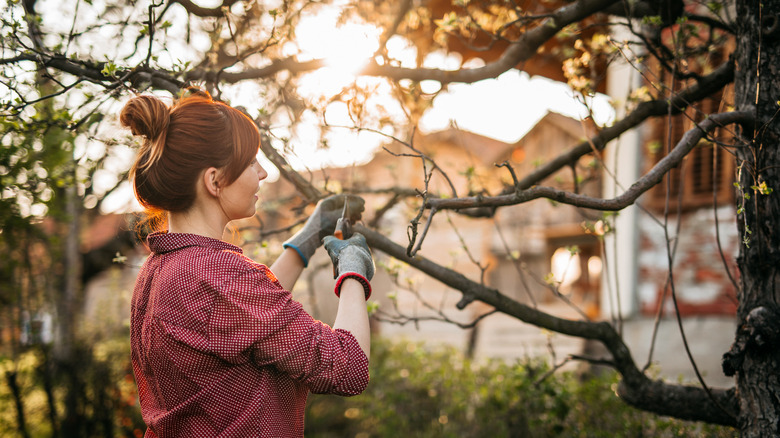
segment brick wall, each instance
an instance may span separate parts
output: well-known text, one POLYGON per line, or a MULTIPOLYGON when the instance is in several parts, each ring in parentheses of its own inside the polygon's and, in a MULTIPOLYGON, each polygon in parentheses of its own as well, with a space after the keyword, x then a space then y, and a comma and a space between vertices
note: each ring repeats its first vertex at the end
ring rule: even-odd
MULTIPOLYGON (((682 216, 673 265, 674 287, 680 311, 682 315, 733 315, 736 310, 735 288, 728 276, 716 241, 714 211, 710 208, 693 211, 682 216)), ((670 288, 666 287, 669 276, 669 264, 664 228, 645 214, 640 217, 639 267, 639 278, 637 291, 641 312, 645 314, 655 314, 662 299, 665 314, 674 311, 670 288)), ((725 259, 733 276, 737 276, 735 262, 741 240, 737 233, 735 210, 730 207, 722 207, 717 210, 721 245, 725 259)), ((671 217, 668 226, 671 248, 674 244, 677 230, 677 217, 671 217)))

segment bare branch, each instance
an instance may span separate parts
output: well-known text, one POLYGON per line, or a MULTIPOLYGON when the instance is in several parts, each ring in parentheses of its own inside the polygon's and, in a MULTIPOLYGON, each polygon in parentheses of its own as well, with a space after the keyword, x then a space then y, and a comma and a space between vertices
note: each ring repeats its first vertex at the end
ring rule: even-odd
POLYGON ((171 3, 178 3, 190 14, 202 17, 223 17, 225 8, 229 8, 240 0, 223 0, 221 5, 211 8, 199 6, 190 0, 171 0, 171 3))
POLYGON ((294 171, 287 161, 278 153, 271 143, 270 139, 267 134, 265 126, 259 124, 261 132, 261 141, 260 148, 264 154, 277 168, 281 173, 283 177, 292 183, 301 194, 303 194, 307 202, 315 202, 323 197, 323 194, 310 183, 304 179, 301 175, 294 171))
POLYGON ((282 71, 287 71, 294 74, 317 70, 327 65, 325 60, 319 59, 299 62, 296 57, 290 57, 282 59, 275 60, 270 64, 261 68, 249 69, 240 72, 208 71, 201 69, 196 69, 188 72, 185 76, 185 80, 199 80, 214 81, 217 79, 216 75, 219 74, 220 81, 226 83, 236 83, 244 80, 265 78, 270 77, 282 71))
MULTIPOLYGON (((375 231, 359 225, 354 230, 363 234, 371 247, 381 251, 415 268, 463 294, 463 298, 457 307, 461 309, 475 299, 493 307, 501 312, 533 325, 563 334, 601 341, 612 355, 614 365, 623 377, 618 394, 628 402, 642 409, 683 419, 703 421, 736 427, 736 419, 720 410, 701 388, 667 383, 650 379, 638 369, 627 346, 611 324, 604 322, 575 321, 556 317, 513 300, 494 289, 475 282, 457 272, 441 266, 421 256, 408 257, 404 248, 375 231)), ((711 389, 712 395, 719 405, 724 406, 731 412, 738 412, 734 390, 711 389)))
POLYGON ((428 199, 426 206, 432 209, 461 209, 479 207, 496 207, 520 204, 534 199, 545 198, 558 202, 585 208, 606 211, 618 211, 634 203, 638 197, 660 182, 664 175, 679 163, 698 143, 707 133, 718 127, 734 123, 749 124, 754 120, 749 112, 730 112, 713 115, 686 133, 671 153, 661 160, 647 173, 622 194, 612 199, 602 199, 573 193, 549 187, 536 187, 526 190, 518 190, 512 194, 500 195, 492 197, 468 197, 449 199, 428 199))
POLYGON ((583 156, 593 151, 593 147, 602 151, 609 141, 616 139, 622 134, 634 128, 651 117, 666 115, 670 104, 672 108, 672 114, 678 114, 683 111, 692 103, 700 100, 716 92, 734 80, 734 63, 730 61, 725 63, 693 85, 681 91, 669 100, 655 100, 642 102, 628 115, 614 124, 601 130, 598 134, 567 151, 562 153, 551 161, 541 166, 522 179, 516 187, 520 189, 526 189, 536 184, 562 168, 576 162, 583 156))
POLYGON ((371 75, 384 76, 399 79, 403 78, 415 81, 434 80, 443 84, 457 82, 470 83, 489 78, 494 78, 528 60, 535 55, 542 45, 552 38, 567 25, 580 21, 612 4, 617 3, 617 0, 581 0, 559 8, 551 14, 536 27, 526 32, 516 41, 512 43, 497 61, 478 68, 455 71, 432 69, 405 68, 387 65, 370 64, 360 73, 371 75))

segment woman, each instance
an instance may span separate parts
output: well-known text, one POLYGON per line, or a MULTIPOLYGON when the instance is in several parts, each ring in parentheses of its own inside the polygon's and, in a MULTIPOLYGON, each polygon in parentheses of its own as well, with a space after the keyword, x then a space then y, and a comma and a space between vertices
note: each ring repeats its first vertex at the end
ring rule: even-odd
MULTIPOLYGON (((206 92, 196 91, 169 107, 153 96, 136 96, 127 103, 120 115, 121 124, 145 139, 130 173, 137 199, 156 220, 157 231, 146 239, 151 253, 139 273, 133 295, 131 321, 132 360, 147 437, 272 437, 303 436, 303 415, 307 392, 358 395, 368 383, 369 329, 365 301, 371 293, 370 280, 375 270, 365 239, 358 234, 344 241, 329 237, 324 242, 337 270, 336 293, 341 298, 333 328, 311 318, 289 292, 324 236, 331 234, 343 207, 344 196, 321 200, 301 231, 285 243, 283 252, 270 269, 245 257, 240 248, 220 240, 228 222, 254 215, 259 183, 268 175, 256 160, 260 138, 256 125, 240 111, 213 100, 206 92)), ((364 208, 360 199, 359 204, 348 209, 359 213, 364 208)))

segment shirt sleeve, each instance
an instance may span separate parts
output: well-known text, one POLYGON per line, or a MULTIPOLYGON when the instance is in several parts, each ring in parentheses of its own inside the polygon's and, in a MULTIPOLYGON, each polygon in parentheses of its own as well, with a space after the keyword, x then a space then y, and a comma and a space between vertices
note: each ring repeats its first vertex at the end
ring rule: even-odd
POLYGON ((257 366, 272 366, 305 384, 312 392, 345 395, 356 395, 364 390, 368 382, 368 360, 353 335, 347 331, 339 329, 335 330, 310 316, 279 283, 267 267, 250 261, 239 255, 234 256, 239 258, 221 269, 226 273, 220 285, 216 285, 216 295, 208 326, 208 337, 209 349, 224 360, 233 363, 251 362, 257 366))

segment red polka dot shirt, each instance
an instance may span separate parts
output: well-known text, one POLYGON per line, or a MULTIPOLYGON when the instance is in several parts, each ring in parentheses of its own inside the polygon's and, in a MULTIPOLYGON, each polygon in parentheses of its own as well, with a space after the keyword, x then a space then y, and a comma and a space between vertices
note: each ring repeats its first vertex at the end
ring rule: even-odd
POLYGON ((192 234, 154 233, 147 238, 152 253, 141 269, 134 290, 131 315, 131 344, 132 360, 147 437, 302 437, 304 409, 308 391, 350 396, 362 393, 368 382, 368 360, 351 333, 314 320, 279 282, 268 268, 245 257, 240 248, 222 241, 192 234))

